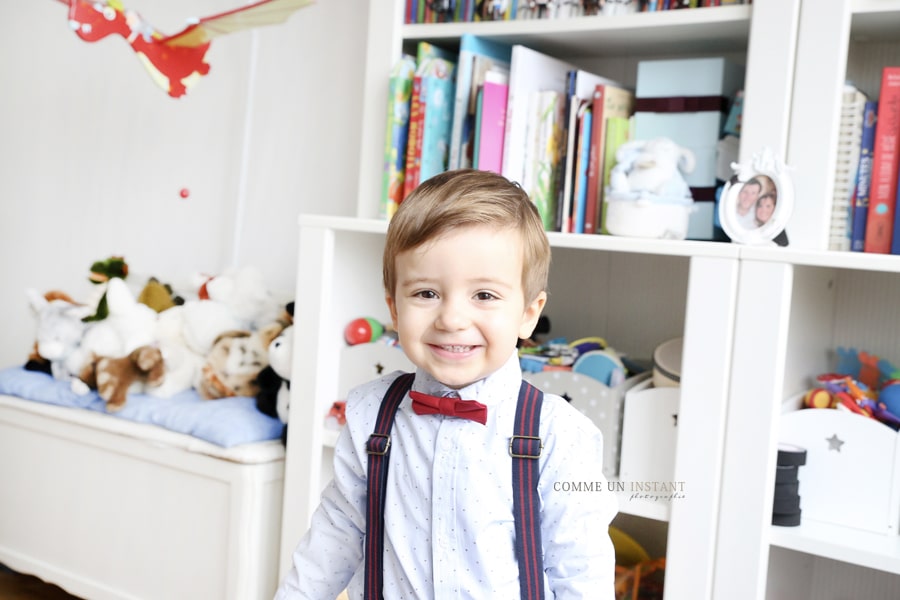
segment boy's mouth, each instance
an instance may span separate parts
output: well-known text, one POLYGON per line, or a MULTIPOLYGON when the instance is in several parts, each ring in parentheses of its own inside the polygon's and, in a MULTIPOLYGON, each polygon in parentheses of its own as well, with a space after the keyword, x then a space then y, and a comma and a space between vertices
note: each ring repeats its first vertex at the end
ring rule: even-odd
POLYGON ((444 351, 452 353, 465 353, 471 351, 475 346, 463 345, 440 345, 437 347, 444 351))

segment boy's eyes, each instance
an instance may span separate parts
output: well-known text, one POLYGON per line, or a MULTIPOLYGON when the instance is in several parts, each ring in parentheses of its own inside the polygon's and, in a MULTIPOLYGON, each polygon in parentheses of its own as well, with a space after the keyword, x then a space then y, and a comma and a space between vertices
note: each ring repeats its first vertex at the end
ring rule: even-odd
MULTIPOLYGON (((414 293, 412 296, 425 299, 437 299, 439 296, 434 290, 421 290, 414 293)), ((496 299, 499 297, 491 292, 485 291, 475 293, 474 298, 480 301, 487 301, 496 299)))

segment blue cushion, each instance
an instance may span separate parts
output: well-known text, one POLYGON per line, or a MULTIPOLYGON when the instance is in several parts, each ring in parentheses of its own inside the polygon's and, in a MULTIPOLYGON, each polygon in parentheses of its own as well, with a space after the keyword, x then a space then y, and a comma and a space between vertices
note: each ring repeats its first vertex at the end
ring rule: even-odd
MULTIPOLYGON (((234 397, 215 400, 203 400, 195 390, 189 390, 165 399, 146 394, 129 394, 126 405, 116 413, 107 413, 117 418, 156 425, 172 431, 187 434, 226 448, 240 444, 279 439, 284 425, 277 419, 266 415, 257 410, 255 397, 234 397)), ((82 396, 71 391, 69 382, 61 381, 41 372, 26 370, 22 367, 11 367, 0 371, 0 393, 54 405, 86 409, 106 414, 106 402, 94 391, 82 396)))

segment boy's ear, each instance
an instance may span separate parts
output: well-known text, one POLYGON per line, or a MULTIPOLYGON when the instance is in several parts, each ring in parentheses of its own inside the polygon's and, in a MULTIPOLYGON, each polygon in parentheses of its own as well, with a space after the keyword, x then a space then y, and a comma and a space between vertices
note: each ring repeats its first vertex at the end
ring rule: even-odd
POLYGON ((393 330, 395 331, 399 331, 398 326, 398 322, 396 304, 394 298, 390 295, 386 295, 385 298, 386 303, 389 309, 392 322, 393 330))
POLYGON ((533 333, 547 300, 547 295, 545 291, 541 291, 530 304, 526 305, 519 331, 519 339, 529 339, 533 333))

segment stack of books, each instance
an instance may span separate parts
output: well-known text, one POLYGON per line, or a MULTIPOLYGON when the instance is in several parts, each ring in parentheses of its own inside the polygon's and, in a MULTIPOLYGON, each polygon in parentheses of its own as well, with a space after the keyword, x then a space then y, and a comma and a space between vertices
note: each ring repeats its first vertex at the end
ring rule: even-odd
POLYGON ((538 207, 547 230, 580 233, 601 233, 603 196, 618 147, 631 138, 635 92, 614 80, 576 68, 564 61, 520 45, 501 44, 468 34, 461 36, 459 53, 452 53, 422 41, 415 57, 405 55, 397 64, 390 79, 380 216, 389 219, 406 196, 421 182, 447 169, 470 168, 497 172, 521 184, 538 207))
POLYGON ((900 66, 887 66, 882 69, 881 85, 877 101, 850 85, 844 89, 829 245, 830 249, 886 254, 900 254, 900 125, 900 66))

